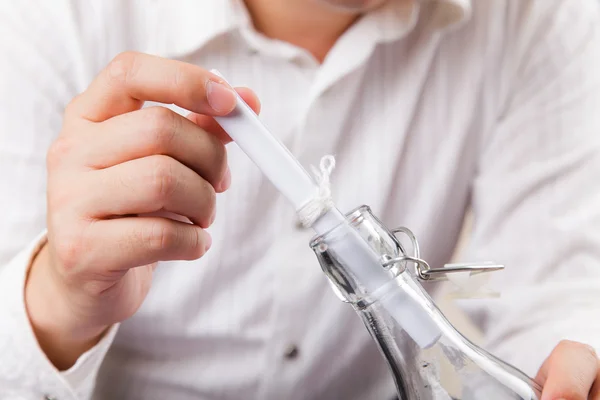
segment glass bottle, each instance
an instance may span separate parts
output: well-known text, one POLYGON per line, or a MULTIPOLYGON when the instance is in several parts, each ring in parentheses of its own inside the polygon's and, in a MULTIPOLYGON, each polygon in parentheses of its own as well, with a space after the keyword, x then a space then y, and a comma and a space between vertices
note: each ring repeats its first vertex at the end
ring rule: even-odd
MULTIPOLYGON (((413 257, 407 254, 401 242, 375 217, 367 206, 362 206, 347 214, 347 222, 312 240, 311 246, 338 297, 351 304, 359 315, 387 361, 396 384, 400 400, 538 400, 541 396, 541 387, 521 371, 491 355, 468 340, 455 329, 436 306, 419 282, 428 271, 419 268, 418 253, 413 257), (345 264, 347 258, 336 253, 340 246, 334 245, 349 234, 348 226, 364 240, 370 249, 380 257, 380 267, 388 272, 389 280, 374 292, 368 292, 345 264), (416 263, 416 273, 409 266, 416 263)), ((419 247, 409 230, 400 228, 413 239, 416 254, 419 247)))

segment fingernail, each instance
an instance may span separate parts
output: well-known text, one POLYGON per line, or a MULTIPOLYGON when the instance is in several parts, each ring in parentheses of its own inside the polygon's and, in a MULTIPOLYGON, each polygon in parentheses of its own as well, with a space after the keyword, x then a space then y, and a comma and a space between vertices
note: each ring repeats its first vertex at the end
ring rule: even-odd
POLYGON ((224 177, 219 186, 222 192, 226 190, 230 187, 232 179, 231 171, 230 170, 228 166, 224 177))
POLYGON ((206 232, 205 231, 206 235, 205 250, 205 252, 209 250, 211 248, 212 244, 212 239, 211 235, 206 232))
POLYGON ((221 83, 209 80, 206 86, 207 98, 209 104, 213 110, 220 114, 231 112, 234 108, 236 103, 236 96, 233 90, 221 83))

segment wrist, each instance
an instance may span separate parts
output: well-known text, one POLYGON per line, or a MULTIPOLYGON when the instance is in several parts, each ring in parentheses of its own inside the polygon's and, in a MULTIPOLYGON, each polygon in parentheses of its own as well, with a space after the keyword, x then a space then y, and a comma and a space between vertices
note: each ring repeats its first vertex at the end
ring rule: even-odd
POLYGON ((65 370, 71 367, 81 355, 91 348, 97 343, 108 328, 107 326, 91 326, 80 319, 69 305, 68 297, 65 290, 58 282, 51 269, 49 253, 47 243, 32 261, 25 285, 25 304, 30 323, 40 346, 51 362, 60 370, 65 370))

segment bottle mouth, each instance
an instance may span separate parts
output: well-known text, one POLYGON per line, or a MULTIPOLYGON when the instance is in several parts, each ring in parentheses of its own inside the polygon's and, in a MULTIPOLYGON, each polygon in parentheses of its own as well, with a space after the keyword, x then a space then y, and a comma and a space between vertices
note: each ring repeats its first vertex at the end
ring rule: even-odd
POLYGON ((334 234, 337 229, 344 224, 347 224, 353 227, 360 225, 365 219, 365 215, 372 215, 371 208, 367 205, 362 205, 358 207, 345 214, 345 222, 341 222, 333 227, 325 233, 318 235, 314 236, 309 243, 309 245, 313 250, 317 248, 320 244, 324 243, 330 236, 334 234))
POLYGON ((372 212, 371 208, 366 205, 361 205, 344 215, 344 219, 325 233, 315 236, 310 242, 310 247, 315 254, 324 273, 328 277, 334 291, 341 300, 360 306, 370 303, 372 294, 389 283, 406 270, 406 261, 393 261, 405 254, 404 247, 395 236, 372 212))
MULTIPOLYGON (((399 257, 407 254, 405 245, 399 241, 394 232, 389 230, 380 219, 375 216, 369 206, 362 205, 345 214, 345 219, 324 233, 313 237, 309 243, 310 248, 317 256, 329 253, 331 244, 340 241, 344 241, 348 233, 348 227, 355 231, 371 250, 380 257, 380 267, 396 275, 405 270, 407 265, 407 261, 391 262, 399 257)), ((320 258, 320 262, 328 263, 328 255, 323 258, 320 258)))

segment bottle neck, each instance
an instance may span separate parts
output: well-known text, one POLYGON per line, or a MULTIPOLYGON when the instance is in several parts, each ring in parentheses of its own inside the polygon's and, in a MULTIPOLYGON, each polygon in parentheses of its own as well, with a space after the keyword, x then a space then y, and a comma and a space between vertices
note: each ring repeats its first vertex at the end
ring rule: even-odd
POLYGON ((339 297, 354 306, 387 361, 397 386, 401 400, 534 400, 539 398, 541 389, 519 370, 495 358, 463 337, 444 316, 410 270, 399 260, 406 260, 403 248, 394 236, 370 211, 368 207, 362 207, 348 214, 346 223, 313 240, 311 245, 325 273, 339 297))
POLYGON ((355 303, 355 307, 388 363, 399 392, 403 394, 405 400, 442 399, 535 400, 541 396, 541 388, 521 371, 507 364, 475 345, 458 332, 438 308, 410 271, 405 271, 398 276, 381 297, 370 302, 355 303), (389 298, 398 298, 406 302, 410 298, 412 307, 403 311, 413 311, 416 315, 404 315, 400 321, 397 315, 389 312, 389 298), (412 331, 406 329, 407 321, 413 323, 409 327, 412 331), (422 340, 413 340, 416 331, 418 336, 422 340), (424 336, 435 340, 423 340, 424 336))
MULTIPOLYGON (((396 385, 400 400, 419 400, 444 399, 448 396, 433 396, 439 383, 436 363, 432 359, 431 355, 440 352, 440 342, 463 342, 463 338, 437 308, 430 297, 422 288, 410 271, 405 270, 377 292, 353 304, 386 361, 396 385)), ((436 391, 442 392, 441 388, 436 391)))

